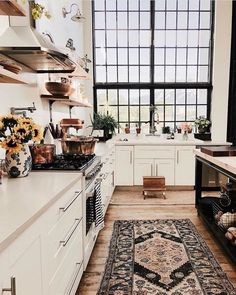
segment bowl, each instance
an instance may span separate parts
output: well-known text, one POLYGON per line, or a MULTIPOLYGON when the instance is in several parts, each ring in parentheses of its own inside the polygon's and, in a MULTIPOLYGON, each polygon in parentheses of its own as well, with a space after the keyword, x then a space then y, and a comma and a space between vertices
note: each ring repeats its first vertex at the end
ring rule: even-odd
POLYGON ((53 95, 59 95, 64 96, 71 92, 71 88, 70 84, 66 83, 54 82, 47 82, 46 81, 45 86, 47 90, 47 91, 53 95))

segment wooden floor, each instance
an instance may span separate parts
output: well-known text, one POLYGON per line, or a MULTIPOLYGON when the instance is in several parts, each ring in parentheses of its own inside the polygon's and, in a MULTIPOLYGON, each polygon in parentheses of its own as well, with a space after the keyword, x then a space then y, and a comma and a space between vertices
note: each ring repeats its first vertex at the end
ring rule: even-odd
MULTIPOLYGON (((186 192, 176 191, 175 194, 175 199, 174 206, 168 203, 169 202, 158 204, 153 204, 152 198, 146 199, 145 205, 142 200, 142 193, 138 191, 125 191, 116 191, 114 197, 116 201, 115 204, 110 204, 105 217, 105 228, 100 233, 87 268, 83 276, 78 290, 76 295, 94 295, 97 293, 103 273, 108 253, 108 248, 112 232, 112 228, 114 220, 123 219, 150 219, 171 218, 175 219, 182 218, 189 218, 193 222, 213 253, 223 269, 227 274, 232 283, 236 286, 236 268, 224 254, 219 246, 196 213, 194 205, 188 204, 181 205, 181 195, 185 194, 185 201, 186 199, 186 192), (118 203, 119 195, 121 200, 126 198, 126 204, 118 203), (136 203, 132 203, 134 198, 140 198, 140 202, 136 203)), ((189 198, 193 199, 194 192, 189 190, 189 198)), ((167 193, 167 200, 168 198, 168 191, 167 193)))

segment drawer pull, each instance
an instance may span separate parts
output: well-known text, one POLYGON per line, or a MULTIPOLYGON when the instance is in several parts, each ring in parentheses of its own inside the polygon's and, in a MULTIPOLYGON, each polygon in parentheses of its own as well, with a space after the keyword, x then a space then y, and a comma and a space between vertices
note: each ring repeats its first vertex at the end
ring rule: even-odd
POLYGON ((66 212, 69 208, 79 196, 82 192, 81 190, 80 192, 76 192, 74 197, 70 201, 67 205, 64 206, 66 207, 60 207, 59 209, 63 211, 64 212, 66 212))
POLYGON ((71 283, 69 288, 68 286, 68 292, 65 293, 68 295, 70 295, 76 280, 81 268, 82 263, 83 261, 80 263, 76 263, 75 269, 73 273, 74 274, 72 280, 71 278, 71 283))
POLYGON ((9 288, 4 288, 2 289, 2 293, 5 292, 11 292, 11 295, 16 295, 16 281, 15 277, 11 277, 11 287, 9 288))
POLYGON ((60 241, 60 244, 64 247, 65 247, 71 238, 77 228, 80 223, 82 219, 82 217, 79 219, 75 219, 75 221, 72 227, 71 228, 70 232, 67 234, 64 240, 60 241))

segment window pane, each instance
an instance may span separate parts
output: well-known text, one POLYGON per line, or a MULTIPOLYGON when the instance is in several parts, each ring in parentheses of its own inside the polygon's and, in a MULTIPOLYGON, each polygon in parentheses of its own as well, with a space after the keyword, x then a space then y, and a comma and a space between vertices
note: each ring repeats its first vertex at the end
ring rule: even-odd
POLYGON ((98 89, 97 92, 97 100, 99 104, 104 105, 107 103, 107 91, 102 89, 103 90, 98 89))
POLYGON ((201 12, 200 15, 200 28, 203 29, 210 29, 210 12, 201 12))
POLYGON ((168 121, 174 121, 174 106, 166 106, 165 109, 165 120, 168 121))
POLYGON ((176 0, 169 0, 166 2, 167 6, 167 10, 176 10, 176 0))
POLYGON ((107 12, 106 15, 106 25, 107 29, 116 29, 116 13, 114 12, 107 12))
POLYGON ((106 9, 109 10, 116 10, 116 1, 106 0, 106 9))
POLYGON ((159 1, 155 1, 155 8, 157 11, 161 10, 165 10, 165 0, 157 0, 159 1))
POLYGON ((188 67, 184 66, 177 66, 176 69, 176 82, 186 82, 186 68, 188 67))
POLYGON ((198 89, 197 92, 197 98, 198 104, 207 104, 207 90, 205 89, 198 89))
POLYGON ((137 66, 130 66, 129 69, 129 82, 139 82, 139 67, 137 66))
POLYGON ((180 47, 186 47, 187 45, 187 30, 178 30, 177 33, 177 46, 180 47))
POLYGON ((207 107, 205 106, 200 106, 202 105, 198 106, 197 107, 197 117, 202 116, 206 117, 207 115, 207 107))
POLYGON ((117 104, 117 90, 108 90, 108 103, 109 105, 113 104, 117 104))
POLYGON ((98 47, 104 47, 105 45, 105 31, 101 30, 96 30, 95 33, 95 43, 96 41, 95 46, 98 47))
POLYGON ((189 2, 189 10, 198 10, 199 8, 199 4, 200 6, 199 0, 188 0, 189 2))
POLYGON ((187 104, 196 104, 197 100, 196 99, 196 89, 187 89, 187 104))
POLYGON ((185 104, 185 100, 186 90, 184 89, 176 89, 176 104, 185 104))
POLYGON ((105 13, 103 12, 96 12, 95 19, 95 28, 98 29, 105 29, 105 13))
POLYGON ((198 69, 198 82, 208 82, 208 66, 199 66, 198 69))
POLYGON ((127 12, 119 12, 117 13, 118 23, 118 29, 127 29, 127 12))
POLYGON ((140 82, 145 82, 143 83, 147 82, 150 82, 150 67, 144 66, 140 66, 140 82))
POLYGON ((164 49, 155 49, 155 64, 157 65, 161 64, 159 65, 164 65, 164 49))
POLYGON ((210 31, 206 30, 204 31, 200 31, 199 34, 199 46, 202 47, 209 47, 210 43, 210 31))
POLYGON ((96 81, 99 82, 106 82, 106 67, 104 66, 96 66, 96 81))
POLYGON ((129 32, 129 46, 132 47, 138 47, 139 45, 139 31, 137 30, 134 31, 134 30, 130 31, 129 32))
POLYGON ((118 64, 122 65, 120 64, 122 64, 126 65, 128 61, 128 50, 123 48, 118 48, 118 64))
POLYGON ((135 48, 134 50, 134 48, 130 48, 129 51, 129 64, 134 65, 139 64, 139 50, 135 48))
POLYGON ((187 10, 188 8, 188 0, 178 0, 178 9, 181 10, 187 10))
POLYGON ((155 105, 158 104, 163 104, 164 102, 164 90, 162 89, 156 89, 155 92, 155 105))
POLYGON ((128 104, 128 90, 122 89, 120 89, 119 92, 119 103, 122 104, 128 104))
POLYGON ((166 46, 169 47, 175 47, 176 45, 176 31, 174 30, 170 30, 166 31, 166 46))
POLYGON ((138 16, 139 16, 137 12, 130 12, 129 15, 129 28, 132 29, 138 29, 139 27, 139 23, 138 19, 139 20, 138 16))
POLYGON ((173 65, 175 64, 175 54, 176 50, 174 49, 166 49, 166 64, 173 65))
POLYGON ((155 66, 155 82, 164 82, 164 66, 155 66))
POLYGON ((128 67, 126 66, 118 66, 118 82, 128 82, 128 67))
POLYGON ((182 106, 176 106, 176 120, 179 121, 185 121, 185 107, 184 105, 182 106))
POLYGON ((121 11, 122 10, 127 10, 127 0, 120 0, 118 1, 117 2, 117 9, 121 11))
POLYGON ((97 0, 94 2, 95 6, 95 10, 100 10, 104 11, 105 9, 104 5, 105 1, 103 0, 97 0))
POLYGON ((191 47, 197 47, 199 42, 198 41, 199 31, 195 30, 192 30, 188 32, 188 46, 191 47))
POLYGON ((119 121, 123 121, 127 122, 128 120, 128 106, 119 106, 119 121))
POLYGON ((107 82, 117 82, 117 67, 115 66, 107 66, 107 82))
POLYGON ((129 8, 131 10, 138 10, 139 4, 139 0, 128 0, 129 8))
POLYGON ((165 104, 174 104, 175 98, 175 94, 174 90, 165 90, 165 104))
POLYGON ((148 104, 149 106, 150 102, 150 91, 148 90, 140 90, 140 103, 143 104, 148 104))
POLYGON ((174 12, 167 12, 166 15, 167 15, 166 18, 167 16, 166 23, 166 29, 176 29, 176 13, 174 12))
POLYGON ((196 118, 196 107, 194 106, 187 106, 187 121, 194 121, 196 118))
POLYGON ((96 49, 96 64, 103 65, 105 64, 106 60, 106 56, 105 49, 103 48, 98 48, 100 49, 96 49))
POLYGON ((187 50, 182 48, 177 48, 177 63, 178 65, 182 65, 186 64, 186 62, 187 50))
POLYGON ((130 104, 139 104, 139 90, 130 90, 130 104))
POLYGON ((150 47, 151 33, 150 31, 146 30, 140 30, 140 44, 138 44, 142 47, 150 47))
POLYGON ((150 49, 142 48, 140 50, 140 64, 147 65, 149 65, 150 61, 150 49))
POLYGON ((194 48, 193 50, 193 48, 189 48, 188 51, 188 64, 191 64, 196 65, 197 63, 198 58, 197 56, 198 50, 194 48))
POLYGON ((137 121, 135 122, 139 121, 139 106, 131 106, 130 109, 130 119, 131 123, 133 121, 137 121))
POLYGON ((166 82, 175 82, 175 72, 176 68, 173 66, 166 66, 165 81, 166 82))
POLYGON ((109 106, 108 110, 109 114, 113 116, 117 121, 118 119, 118 107, 116 106, 109 106))
POLYGON ((122 31, 118 31, 118 46, 121 47, 127 47, 128 45, 128 36, 127 31, 121 30, 122 31))
POLYGON ((164 47, 165 45, 165 32, 163 31, 156 31, 154 32, 155 36, 155 46, 158 47, 164 47))
POLYGON ((187 12, 179 12, 178 15, 178 27, 176 28, 181 29, 187 29, 187 22, 188 16, 187 12))
POLYGON ((116 31, 112 30, 108 30, 110 31, 107 31, 107 46, 110 47, 116 47, 116 31))
POLYGON ((150 12, 141 12, 140 15, 140 28, 143 29, 150 29, 150 12))
POLYGON ((156 12, 155 15, 155 28, 158 29, 165 29, 165 12, 156 12))
POLYGON ((199 13, 197 12, 189 12, 189 28, 192 29, 198 29, 199 25, 199 13))
POLYGON ((187 69, 187 82, 197 82, 197 67, 195 66, 188 66, 187 69))
POLYGON ((117 64, 117 60, 116 49, 109 49, 108 47, 107 52, 107 64, 117 64))
POLYGON ((203 64, 201 65, 205 64, 205 65, 209 63, 209 49, 207 48, 199 48, 199 64, 203 64))
POLYGON ((143 106, 140 108, 141 116, 141 121, 145 121, 145 122, 149 121, 150 117, 149 112, 149 107, 147 106, 143 106))
POLYGON ((143 0, 141 1, 140 2, 140 10, 150 10, 150 0, 143 0))

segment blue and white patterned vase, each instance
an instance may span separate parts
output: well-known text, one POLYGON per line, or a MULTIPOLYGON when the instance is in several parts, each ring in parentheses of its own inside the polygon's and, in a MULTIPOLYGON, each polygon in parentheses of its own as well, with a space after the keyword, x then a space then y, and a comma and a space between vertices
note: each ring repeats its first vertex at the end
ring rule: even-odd
POLYGON ((31 170, 32 166, 32 159, 30 151, 28 145, 24 144, 22 148, 18 153, 14 153, 6 152, 5 161, 5 167, 6 171, 10 177, 24 177, 28 175, 31 170))

